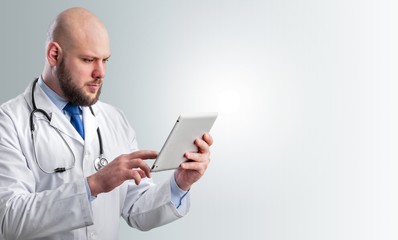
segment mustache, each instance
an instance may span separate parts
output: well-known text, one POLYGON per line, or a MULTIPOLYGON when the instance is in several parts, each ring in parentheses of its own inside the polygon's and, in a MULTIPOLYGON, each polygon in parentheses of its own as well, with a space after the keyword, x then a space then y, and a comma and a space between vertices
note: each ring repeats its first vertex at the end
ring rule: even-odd
POLYGON ((98 84, 102 85, 103 83, 103 78, 100 78, 92 80, 90 82, 86 83, 86 85, 93 84, 98 84))

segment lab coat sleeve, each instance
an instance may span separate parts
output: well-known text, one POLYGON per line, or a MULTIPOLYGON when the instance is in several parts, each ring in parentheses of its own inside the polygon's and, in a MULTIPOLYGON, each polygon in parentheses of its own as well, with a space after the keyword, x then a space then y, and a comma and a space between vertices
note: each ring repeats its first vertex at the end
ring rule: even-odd
MULTIPOLYGON (((190 201, 189 194, 186 197, 183 208, 177 210, 174 204, 171 200, 171 191, 170 180, 159 184, 154 184, 152 179, 144 178, 138 186, 132 181, 128 181, 124 183, 127 187, 126 188, 125 197, 121 198, 125 201, 122 204, 122 216, 128 224, 130 226, 139 230, 146 231, 166 224, 176 220, 188 214, 190 201)), ((129 124, 126 118, 122 114, 126 127, 128 135, 128 139, 130 139, 130 151, 134 152, 138 150, 138 146, 134 131, 129 124)))
POLYGON ((129 184, 127 194, 122 213, 123 217, 130 226, 143 231, 147 231, 153 228, 161 226, 176 220, 186 215, 189 210, 189 196, 187 196, 186 206, 183 211, 178 211, 171 200, 170 181, 166 181, 161 184, 153 184, 150 180, 146 183, 141 183, 140 185, 150 184, 151 186, 145 189, 145 191, 137 195, 137 188, 141 188, 133 184, 129 184))
POLYGON ((170 181, 166 181, 161 184, 153 184, 151 180, 146 179, 147 183, 140 183, 143 185, 149 184, 151 186, 148 188, 137 197, 137 188, 141 187, 133 184, 129 185, 125 202, 122 215, 123 217, 130 226, 143 231, 147 231, 153 228, 161 226, 176 220, 186 215, 189 210, 189 195, 187 195, 185 210, 183 211, 178 211, 171 200, 171 194, 170 181))
POLYGON ((35 192, 36 187, 34 175, 30 170, 22 151, 13 121, 0 109, 0 228, 0 238, 9 239, 32 239, 47 236, 56 233, 71 230, 92 224, 92 214, 86 191, 82 180, 65 183, 52 190, 40 192, 35 192))

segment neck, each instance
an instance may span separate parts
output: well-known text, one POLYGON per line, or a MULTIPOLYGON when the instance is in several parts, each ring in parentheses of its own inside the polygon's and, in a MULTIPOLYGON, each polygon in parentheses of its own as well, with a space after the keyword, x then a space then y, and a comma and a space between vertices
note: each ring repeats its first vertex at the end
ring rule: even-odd
POLYGON ((66 98, 65 97, 60 87, 58 79, 55 76, 54 70, 47 65, 46 65, 41 75, 41 77, 44 83, 52 90, 60 96, 64 98, 66 98))

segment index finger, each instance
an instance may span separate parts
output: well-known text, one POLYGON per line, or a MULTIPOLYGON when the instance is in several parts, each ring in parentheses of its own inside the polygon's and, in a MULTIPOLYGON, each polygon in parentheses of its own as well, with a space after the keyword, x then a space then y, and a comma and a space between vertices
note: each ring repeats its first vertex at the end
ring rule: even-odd
POLYGON ((151 159, 155 159, 158 155, 158 153, 157 151, 149 150, 138 150, 140 151, 133 152, 129 154, 128 155, 128 156, 130 159, 139 158, 143 160, 151 159))

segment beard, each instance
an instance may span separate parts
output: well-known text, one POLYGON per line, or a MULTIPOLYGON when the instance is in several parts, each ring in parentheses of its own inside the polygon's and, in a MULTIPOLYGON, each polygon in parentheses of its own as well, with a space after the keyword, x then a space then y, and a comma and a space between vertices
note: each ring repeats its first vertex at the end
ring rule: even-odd
MULTIPOLYGON (((66 68, 63 59, 59 65, 58 69, 54 72, 59 81, 60 87, 64 95, 69 101, 72 104, 80 106, 90 106, 94 104, 98 101, 101 92, 102 84, 93 98, 83 92, 83 88, 79 88, 72 79, 71 75, 70 70, 66 68)), ((93 80, 101 82, 103 81, 100 78, 99 80, 93 80)))

